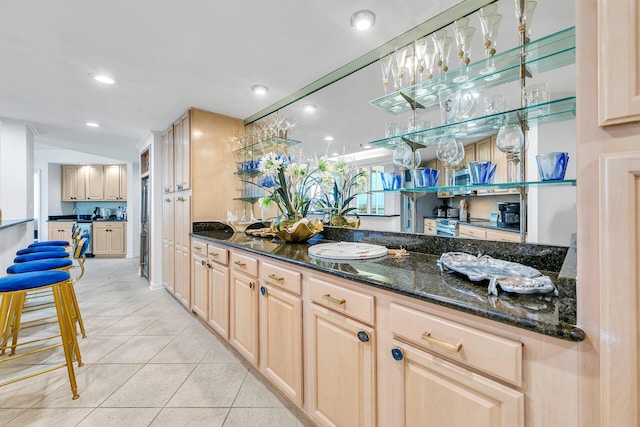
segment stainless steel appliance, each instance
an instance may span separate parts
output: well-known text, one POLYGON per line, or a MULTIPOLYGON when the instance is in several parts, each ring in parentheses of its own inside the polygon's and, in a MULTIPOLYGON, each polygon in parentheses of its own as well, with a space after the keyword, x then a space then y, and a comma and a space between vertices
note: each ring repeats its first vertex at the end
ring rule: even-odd
POLYGON ((89 236, 88 244, 88 248, 86 252, 87 257, 93 257, 92 248, 92 220, 90 219, 90 215, 82 215, 78 216, 77 223, 81 230, 81 235, 88 234, 89 236), (89 217, 88 219, 80 217, 89 217))
POLYGON ((142 178, 141 187, 141 215, 140 219, 141 223, 140 230, 141 230, 140 237, 140 257, 139 276, 149 279, 149 239, 148 235, 149 231, 149 181, 148 177, 142 178))
POLYGON ((454 237, 458 235, 458 229, 457 231, 458 224, 458 220, 447 219, 441 218, 436 218, 436 235, 443 236, 454 237))
POLYGON ((497 225, 500 228, 507 228, 512 229, 519 230, 520 226, 520 202, 499 202, 497 203, 499 214, 497 225))

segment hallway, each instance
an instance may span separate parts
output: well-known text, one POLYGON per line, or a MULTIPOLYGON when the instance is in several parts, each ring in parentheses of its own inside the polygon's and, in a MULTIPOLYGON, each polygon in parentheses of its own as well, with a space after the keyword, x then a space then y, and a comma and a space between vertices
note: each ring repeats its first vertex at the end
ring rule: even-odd
MULTIPOLYGON (((262 426, 295 427, 303 425, 268 388, 254 376, 231 350, 165 290, 149 291, 147 282, 136 275, 137 266, 132 259, 94 259, 87 259, 85 277, 75 285, 88 336, 79 343, 85 365, 76 369, 80 398, 73 401, 67 375, 64 369, 0 388, 0 426, 6 426, 187 426, 231 427, 240 426, 262 426)), ((50 352, 0 365, 0 378, 8 378, 18 371, 23 372, 42 364, 61 363, 62 351, 59 347, 54 354, 50 352)))

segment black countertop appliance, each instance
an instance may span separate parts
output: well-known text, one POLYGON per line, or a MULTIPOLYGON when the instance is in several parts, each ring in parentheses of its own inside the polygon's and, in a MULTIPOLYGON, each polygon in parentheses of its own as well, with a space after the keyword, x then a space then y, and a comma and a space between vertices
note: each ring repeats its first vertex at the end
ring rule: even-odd
POLYGON ((520 229, 520 202, 499 202, 497 203, 499 215, 497 227, 518 230, 520 229))

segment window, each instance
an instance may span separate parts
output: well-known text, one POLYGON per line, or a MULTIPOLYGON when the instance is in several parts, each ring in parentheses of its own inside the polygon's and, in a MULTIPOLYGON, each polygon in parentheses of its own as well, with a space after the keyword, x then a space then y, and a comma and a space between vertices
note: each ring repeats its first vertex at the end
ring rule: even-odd
POLYGON ((358 195, 356 198, 357 214, 375 214, 380 215, 384 214, 384 196, 381 177, 381 172, 384 172, 384 166, 370 166, 372 167, 366 168, 369 178, 367 187, 368 193, 358 195))

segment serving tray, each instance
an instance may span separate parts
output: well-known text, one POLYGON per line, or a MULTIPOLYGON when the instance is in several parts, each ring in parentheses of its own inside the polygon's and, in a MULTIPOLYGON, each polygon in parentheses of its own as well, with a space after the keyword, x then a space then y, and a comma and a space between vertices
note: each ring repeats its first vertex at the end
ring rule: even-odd
POLYGON ((441 270, 447 269, 467 276, 472 281, 478 281, 489 280, 488 293, 492 295, 497 295, 499 286, 503 291, 524 294, 554 292, 557 296, 557 291, 554 284, 548 276, 543 276, 541 272, 536 269, 517 263, 493 258, 487 255, 477 256, 461 252, 449 252, 443 254, 438 262, 441 270))
POLYGON ((372 244, 351 242, 339 242, 335 243, 324 243, 311 246, 308 250, 309 255, 321 258, 341 260, 368 259, 384 256, 388 253, 388 249, 384 246, 372 244))

